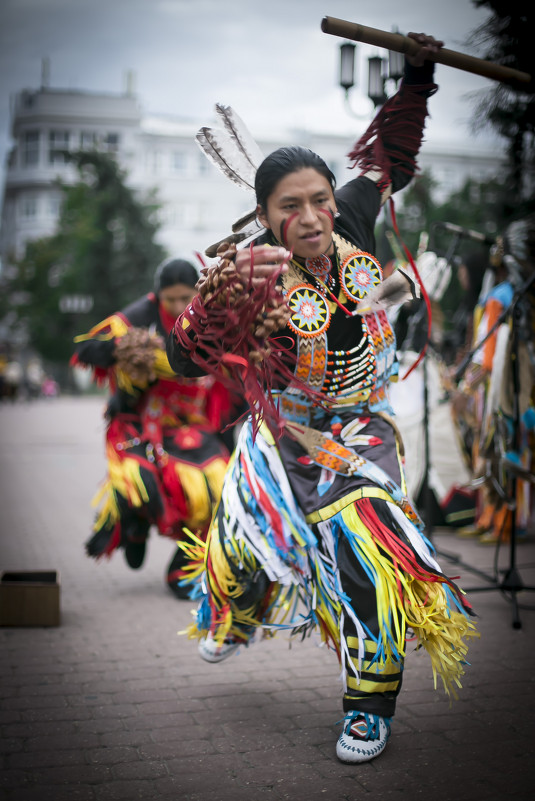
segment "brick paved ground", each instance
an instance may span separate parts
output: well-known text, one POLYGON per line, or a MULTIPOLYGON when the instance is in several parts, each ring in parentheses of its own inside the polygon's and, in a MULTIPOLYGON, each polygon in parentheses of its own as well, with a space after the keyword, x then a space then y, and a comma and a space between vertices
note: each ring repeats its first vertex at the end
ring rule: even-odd
MULTIPOLYGON (((1 697, 0 740, 2 767, 0 797, 10 801, 110 801, 142 799, 209 801, 403 799, 431 798, 435 801, 526 801, 533 798, 533 754, 535 613, 521 609, 521 630, 512 628, 510 603, 497 591, 472 595, 480 617, 481 639, 475 643, 460 700, 451 705, 433 686, 429 662, 424 653, 410 653, 390 744, 380 759, 359 767, 341 765, 333 754, 341 708, 336 658, 311 640, 289 647, 286 637, 260 643, 220 665, 209 665, 198 659, 195 643, 176 635, 190 620, 191 604, 176 600, 163 584, 164 570, 173 550, 171 543, 153 536, 146 565, 138 573, 128 569, 120 555, 99 566, 85 556, 82 547, 91 525, 90 498, 103 473, 101 399, 85 398, 0 407, 1 518, 0 565, 1 570, 58 569, 61 579, 62 622, 58 628, 0 628, 1 697)), ((443 531, 434 534, 435 545, 482 569, 491 569, 494 551, 443 531)), ((531 542, 518 548, 520 572, 525 584, 535 584, 535 545, 531 542)), ((443 560, 448 573, 462 576, 462 584, 471 587, 484 583, 450 561, 443 560)), ((521 603, 535 605, 535 595, 523 592, 521 603)))

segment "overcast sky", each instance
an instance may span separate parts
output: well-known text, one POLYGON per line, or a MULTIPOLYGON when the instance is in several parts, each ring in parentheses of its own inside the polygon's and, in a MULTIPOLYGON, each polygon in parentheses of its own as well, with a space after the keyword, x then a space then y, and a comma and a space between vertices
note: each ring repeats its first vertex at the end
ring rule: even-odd
MULTIPOLYGON (((42 57, 50 58, 50 87, 122 93, 127 70, 134 70, 136 91, 144 112, 182 116, 208 124, 215 101, 232 105, 257 136, 272 129, 310 128, 321 131, 360 132, 362 125, 349 117, 338 82, 339 38, 321 32, 321 20, 326 14, 384 30, 424 31, 444 40, 447 48, 469 52, 465 38, 488 17, 488 10, 474 8, 470 0, 374 0, 362 4, 354 0, 119 0, 0 0, 0 156, 3 165, 9 141, 9 96, 24 88, 39 88, 41 79, 42 57)), ((429 142, 449 142, 452 146, 475 145, 468 123, 474 100, 472 95, 493 85, 489 80, 437 64, 436 78, 441 90, 430 101, 431 116, 426 137, 429 142)), ((370 116, 372 105, 363 92, 353 89, 350 102, 357 111, 370 116)), ((362 61, 372 50, 359 45, 362 61)), ((491 144, 492 136, 485 134, 480 145, 491 144)))

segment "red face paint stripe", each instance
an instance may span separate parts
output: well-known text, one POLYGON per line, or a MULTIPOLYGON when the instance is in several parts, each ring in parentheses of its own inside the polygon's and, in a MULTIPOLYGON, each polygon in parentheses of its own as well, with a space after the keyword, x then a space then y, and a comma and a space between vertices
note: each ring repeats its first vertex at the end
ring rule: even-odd
POLYGON ((330 221, 331 224, 331 228, 334 229, 334 216, 333 212, 329 209, 323 209, 319 208, 318 211, 326 215, 330 221))
POLYGON ((281 224, 281 236, 282 244, 287 245, 287 231, 289 226, 294 219, 298 217, 298 212, 293 213, 286 221, 281 224))

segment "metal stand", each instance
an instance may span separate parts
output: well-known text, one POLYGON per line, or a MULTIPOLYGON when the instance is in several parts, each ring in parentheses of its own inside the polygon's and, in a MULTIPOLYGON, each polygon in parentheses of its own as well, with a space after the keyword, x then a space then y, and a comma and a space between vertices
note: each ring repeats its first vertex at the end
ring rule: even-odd
MULTIPOLYGON (((428 356, 431 343, 427 342, 427 349, 422 361, 423 381, 423 420, 424 442, 424 470, 419 494, 423 500, 423 516, 426 536, 431 539, 433 524, 433 505, 434 495, 430 483, 430 447, 429 392, 428 356)), ((426 318, 426 307, 422 304, 420 308, 412 318, 409 324, 406 340, 416 350, 420 349, 415 345, 418 331, 422 328, 426 318)), ((444 259, 444 270, 450 265, 461 236, 459 232, 455 232, 450 245, 444 259)))

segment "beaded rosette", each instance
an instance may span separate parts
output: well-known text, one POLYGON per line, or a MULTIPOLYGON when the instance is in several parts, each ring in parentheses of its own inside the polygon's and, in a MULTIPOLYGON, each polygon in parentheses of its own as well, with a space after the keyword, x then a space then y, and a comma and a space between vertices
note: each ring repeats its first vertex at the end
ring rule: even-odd
POLYGON ((315 337, 326 331, 330 323, 331 313, 326 298, 319 291, 308 284, 302 283, 292 288, 286 295, 286 302, 291 312, 288 324, 293 331, 302 337, 315 337))
POLYGON ((340 282, 342 290, 348 299, 354 302, 358 302, 375 287, 381 283, 382 277, 382 271, 379 262, 370 254, 363 251, 357 251, 348 255, 340 264, 339 273, 340 282))

